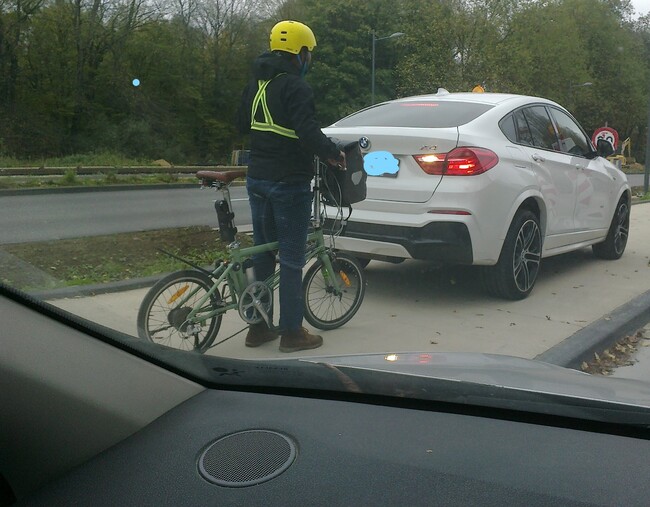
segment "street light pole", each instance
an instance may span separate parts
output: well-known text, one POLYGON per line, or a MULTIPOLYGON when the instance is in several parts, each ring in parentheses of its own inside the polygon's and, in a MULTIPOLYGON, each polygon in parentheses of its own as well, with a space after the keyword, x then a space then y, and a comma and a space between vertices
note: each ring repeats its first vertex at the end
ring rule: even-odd
POLYGON ((375 101, 375 66, 376 42, 382 40, 403 36, 405 34, 401 32, 396 32, 388 36, 384 37, 377 37, 374 29, 371 34, 372 36, 372 47, 371 70, 371 105, 374 105, 375 101))
POLYGON ((376 37, 374 29, 372 32, 372 56, 371 61, 372 59, 371 70, 371 105, 374 105, 375 95, 375 53, 376 37))
POLYGON ((650 177, 650 95, 648 98, 648 125, 646 133, 645 158, 645 169, 643 172, 643 195, 646 195, 648 192, 648 185, 650 177))

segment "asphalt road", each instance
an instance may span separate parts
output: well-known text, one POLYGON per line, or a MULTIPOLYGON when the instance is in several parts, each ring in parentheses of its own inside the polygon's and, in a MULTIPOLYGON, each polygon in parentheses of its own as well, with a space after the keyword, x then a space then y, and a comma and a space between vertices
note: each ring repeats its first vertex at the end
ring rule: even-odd
MULTIPOLYGON (((8 196, 0 197, 0 244, 19 243, 60 239, 197 225, 218 225, 212 202, 221 195, 211 190, 203 190, 194 188, 66 193, 8 196)), ((251 221, 245 187, 232 187, 231 194, 238 227, 250 225, 251 221)), ((631 186, 643 186, 644 174, 627 175, 631 186)))
MULTIPOLYGON (((178 227, 197 225, 217 226, 217 219, 213 203, 221 195, 212 190, 197 188, 142 190, 127 190, 111 192, 92 192, 7 196, 0 197, 0 244, 30 242, 178 227)), ((245 187, 234 187, 230 190, 238 227, 250 224, 250 212, 245 187)))

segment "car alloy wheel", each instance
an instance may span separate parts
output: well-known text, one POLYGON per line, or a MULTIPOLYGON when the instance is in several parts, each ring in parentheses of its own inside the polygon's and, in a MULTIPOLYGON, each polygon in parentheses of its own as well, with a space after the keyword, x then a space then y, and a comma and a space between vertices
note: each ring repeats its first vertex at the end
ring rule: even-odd
POLYGON ((627 241, 629 228, 629 211, 627 203, 621 202, 618 208, 616 228, 614 234, 614 248, 616 255, 620 257, 623 253, 625 249, 627 241))
POLYGON ((533 220, 527 220, 521 227, 517 235, 514 251, 513 260, 513 270, 514 280, 517 287, 522 293, 528 292, 535 283, 539 269, 541 257, 541 236, 538 224, 533 220))

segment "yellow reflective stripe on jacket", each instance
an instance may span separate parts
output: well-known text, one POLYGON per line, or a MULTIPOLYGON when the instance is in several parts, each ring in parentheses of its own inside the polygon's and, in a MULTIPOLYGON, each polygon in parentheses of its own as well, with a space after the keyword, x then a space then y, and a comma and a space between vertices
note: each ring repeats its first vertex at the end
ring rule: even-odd
POLYGON ((272 80, 264 81, 260 80, 258 83, 258 90, 252 102, 251 121, 251 129, 261 131, 271 132, 276 134, 294 139, 299 139, 294 130, 283 127, 274 123, 266 101, 266 88, 271 81, 272 80), (264 117, 264 121, 260 121, 256 120, 256 114, 261 104, 264 117))

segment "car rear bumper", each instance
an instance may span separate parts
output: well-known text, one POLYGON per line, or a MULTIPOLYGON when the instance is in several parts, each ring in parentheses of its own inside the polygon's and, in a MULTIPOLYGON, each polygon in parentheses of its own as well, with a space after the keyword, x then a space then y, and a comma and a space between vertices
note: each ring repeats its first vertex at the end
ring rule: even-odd
MULTIPOLYGON (((453 264, 473 264, 473 258, 471 238, 467 227, 464 223, 456 222, 437 222, 429 223, 421 227, 413 227, 365 223, 351 221, 346 224, 341 235, 336 241, 337 248, 353 252, 363 253, 370 257, 410 257, 416 259, 436 261, 453 264)), ((326 223, 325 229, 332 225, 326 223)))

